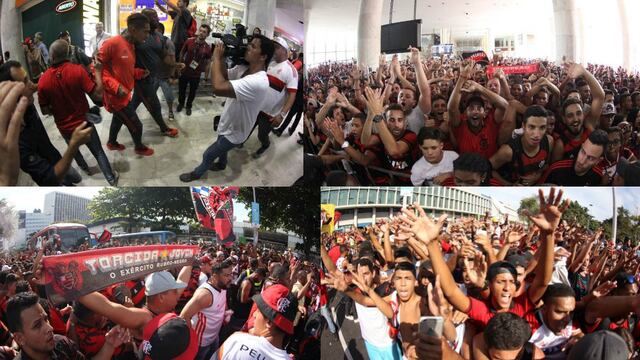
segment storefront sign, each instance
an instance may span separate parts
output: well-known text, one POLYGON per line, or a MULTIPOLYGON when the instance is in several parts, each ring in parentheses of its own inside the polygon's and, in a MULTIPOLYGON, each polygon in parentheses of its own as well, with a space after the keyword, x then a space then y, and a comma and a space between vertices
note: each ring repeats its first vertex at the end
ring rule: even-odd
POLYGON ((95 24, 100 22, 100 13, 99 8, 100 4, 100 0, 84 0, 82 5, 83 15, 83 29, 84 37, 85 51, 89 50, 89 45, 92 38, 96 36, 95 24))
POLYGON ((70 11, 74 9, 77 5, 77 1, 73 0, 65 0, 57 5, 55 9, 56 13, 62 13, 70 11))

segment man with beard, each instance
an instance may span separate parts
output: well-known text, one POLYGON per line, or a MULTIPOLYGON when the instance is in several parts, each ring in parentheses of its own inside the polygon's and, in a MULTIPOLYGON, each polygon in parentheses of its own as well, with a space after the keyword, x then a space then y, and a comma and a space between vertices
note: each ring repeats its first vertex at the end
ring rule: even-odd
POLYGON ((507 109, 508 102, 499 95, 470 80, 473 68, 473 62, 463 67, 448 104, 448 109, 452 140, 458 145, 458 154, 473 152, 478 153, 488 159, 497 151, 499 129, 504 116, 495 116, 499 109, 503 111, 507 109), (487 113, 484 106, 484 99, 480 96, 474 95, 467 100, 465 114, 460 114, 459 107, 461 96, 461 92, 478 93, 488 99, 494 107, 494 111, 487 113))
POLYGON ((602 170, 604 175, 607 179, 606 185, 611 185, 616 172, 617 165, 620 159, 624 159, 632 163, 636 161, 636 157, 630 149, 622 145, 622 132, 620 128, 616 126, 606 129, 608 139, 608 144, 602 160, 598 165, 602 170))
MULTIPOLYGON (((604 102, 605 94, 597 79, 580 64, 572 64, 568 70, 568 77, 575 79, 583 76, 594 99, 591 103, 591 108, 586 118, 583 102, 579 100, 572 100, 568 99, 563 103, 562 108, 563 122, 565 126, 565 130, 559 133, 559 136, 554 146, 552 157, 552 163, 564 159, 571 159, 577 156, 581 145, 598 124, 604 102)), ((587 102, 583 97, 582 91, 580 94, 582 101, 587 102)))
MULTIPOLYGON (((367 144, 368 148, 374 152, 384 168, 394 171, 410 175, 411 168, 418 156, 418 151, 416 134, 407 128, 405 114, 402 107, 398 104, 392 104, 384 112, 383 103, 383 99, 379 89, 375 91, 366 87, 365 92, 367 97, 368 115, 363 131, 362 139, 362 143, 367 144), (372 126, 376 126, 378 133, 372 134, 372 126)), ((410 176, 398 178, 397 183, 410 185, 410 176)))
POLYGON ((156 31, 159 23, 158 16, 155 10, 147 8, 140 12, 149 20, 150 30, 149 34, 143 43, 136 44, 135 49, 136 68, 144 69, 149 72, 148 76, 141 79, 136 79, 134 87, 133 97, 130 103, 128 104, 129 112, 135 113, 140 104, 143 103, 159 127, 162 134, 169 137, 175 137, 179 134, 177 129, 168 127, 163 119, 162 115, 160 102, 157 95, 157 91, 160 86, 160 81, 158 77, 158 73, 162 61, 172 64, 173 60, 168 60, 166 43, 161 35, 156 31))
POLYGON ((443 134, 439 129, 423 127, 418 134, 418 144, 422 152, 422 157, 416 161, 411 170, 411 180, 414 186, 440 184, 447 178, 453 174, 453 162, 459 157, 455 151, 443 150, 443 134))
POLYGON ((188 84, 189 87, 189 93, 186 99, 186 115, 190 116, 192 112, 192 106, 199 85, 201 74, 206 70, 207 66, 210 62, 212 49, 210 45, 206 43, 206 39, 212 31, 209 25, 203 24, 200 27, 195 37, 187 40, 181 50, 179 50, 179 62, 185 65, 184 69, 179 78, 179 88, 178 105, 175 112, 180 112, 185 105, 185 98, 188 84))
POLYGON ((603 184, 607 182, 608 178, 603 176, 602 169, 597 165, 601 161, 608 144, 608 137, 606 132, 602 130, 596 130, 590 134, 588 138, 581 145, 575 158, 556 162, 551 165, 539 183, 553 184, 567 186, 595 186, 603 184))
POLYGON ((209 359, 219 346, 219 333, 225 318, 227 308, 226 297, 226 291, 227 287, 232 281, 232 263, 226 260, 221 263, 215 265, 212 269, 213 273, 209 281, 199 287, 181 312, 180 317, 190 322, 200 340, 200 348, 195 360, 204 360, 209 359))
MULTIPOLYGON (((414 88, 405 87, 400 92, 398 98, 398 102, 402 107, 406 115, 407 128, 414 133, 417 134, 424 125, 425 127, 424 115, 431 113, 431 90, 421 62, 420 53, 418 49, 410 47, 411 55, 411 61, 415 70, 417 83, 420 95, 416 101, 417 94, 414 88)), ((397 76, 401 77, 399 64, 396 63, 395 70, 397 76)))
MULTIPOLYGON (((523 120, 523 133, 502 146, 490 159, 494 176, 506 184, 514 184, 531 185, 536 183, 543 174, 549 163, 553 146, 553 137, 547 134, 546 130, 547 122, 547 112, 541 105, 534 105, 527 108, 523 120)), ((516 111, 508 110, 505 116, 514 116, 516 111)), ((514 107, 510 103, 509 110, 514 107)))
POLYGON ((523 317, 535 310, 535 305, 542 297, 553 274, 554 242, 554 232, 560 222, 563 213, 569 205, 568 199, 562 202, 563 193, 560 189, 557 198, 555 188, 551 188, 548 199, 539 189, 540 212, 536 216, 528 215, 529 219, 540 229, 543 241, 539 250, 541 254, 535 270, 536 276, 526 292, 520 296, 514 297, 518 287, 516 268, 512 264, 502 261, 491 264, 487 271, 487 282, 484 290, 489 290, 489 298, 485 301, 478 300, 472 297, 465 295, 457 285, 449 268, 443 257, 438 239, 447 215, 442 215, 435 223, 416 202, 417 216, 413 210, 403 209, 401 229, 413 233, 416 239, 426 244, 434 272, 440 279, 442 291, 454 308, 469 315, 470 319, 476 324, 479 329, 484 329, 491 318, 497 313, 510 312, 523 317))
MULTIPOLYGON (((8 311, 8 326, 13 335, 13 339, 20 347, 20 351, 15 360, 40 359, 44 360, 65 359, 78 360, 85 359, 85 355, 80 352, 76 344, 65 336, 54 334, 48 318, 47 314, 39 302, 39 297, 33 292, 19 293, 9 300, 7 307, 8 311)), ((104 344, 100 350, 92 359, 111 359, 115 349, 125 342, 129 341, 127 332, 117 326, 106 334, 104 344)))

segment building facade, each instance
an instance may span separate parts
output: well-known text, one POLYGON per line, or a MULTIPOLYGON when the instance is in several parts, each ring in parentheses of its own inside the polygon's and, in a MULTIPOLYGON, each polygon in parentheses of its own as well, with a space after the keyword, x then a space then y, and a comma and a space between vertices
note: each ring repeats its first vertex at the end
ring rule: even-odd
POLYGON ((376 218, 385 218, 399 214, 402 207, 417 201, 426 212, 438 216, 444 212, 452 216, 466 216, 481 217, 487 212, 491 212, 491 198, 465 189, 445 187, 322 187, 321 192, 321 204, 334 204, 341 215, 337 227, 364 226, 376 222, 376 218))
POLYGON ((90 219, 87 207, 90 201, 89 199, 65 193, 57 192, 52 192, 45 195, 45 201, 43 213, 49 213, 53 215, 53 222, 75 222, 86 223, 90 219))

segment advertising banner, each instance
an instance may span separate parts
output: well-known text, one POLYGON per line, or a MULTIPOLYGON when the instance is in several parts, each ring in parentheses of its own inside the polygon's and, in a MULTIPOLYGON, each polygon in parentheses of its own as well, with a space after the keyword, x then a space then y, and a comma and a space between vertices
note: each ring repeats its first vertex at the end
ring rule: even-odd
POLYGON ((195 257, 199 252, 199 246, 177 245, 149 245, 100 249, 53 256, 47 256, 42 259, 43 269, 45 276, 47 297, 55 304, 72 301, 83 295, 102 289, 110 285, 145 276, 151 273, 163 270, 190 265, 195 257))
POLYGON ((330 234, 334 232, 335 216, 335 204, 321 204, 321 233, 326 233, 330 234))
POLYGON ((509 66, 489 66, 486 71, 488 77, 491 77, 497 69, 502 69, 505 75, 514 74, 528 74, 537 73, 540 68, 540 63, 536 63, 534 64, 521 65, 509 66))

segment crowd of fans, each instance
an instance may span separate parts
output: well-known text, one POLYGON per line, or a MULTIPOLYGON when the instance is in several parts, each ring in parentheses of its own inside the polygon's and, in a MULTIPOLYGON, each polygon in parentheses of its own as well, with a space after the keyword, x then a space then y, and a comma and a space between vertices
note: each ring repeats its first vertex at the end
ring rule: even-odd
MULTIPOLYGON (((41 263, 42 257, 61 253, 65 249, 46 239, 40 249, 4 254, 0 260, 0 359, 207 359, 319 359, 319 309, 325 290, 320 288, 319 267, 291 250, 280 251, 261 245, 203 246, 193 265, 155 273, 125 282, 106 286, 102 290, 84 295, 71 303, 53 304, 45 295, 45 279, 41 263)), ((89 245, 85 244, 72 252, 85 251, 89 245)))
MULTIPOLYGON (((102 22, 95 25, 96 35, 91 40, 87 55, 81 46, 74 46, 69 31, 62 31, 51 44, 44 43, 41 31, 25 39, 23 46, 26 64, 7 57, 0 64, 0 84, 4 84, 1 97, 10 100, 3 110, 1 153, 3 159, 10 159, 9 165, 17 164, 40 186, 72 185, 81 182, 82 176, 70 165, 74 159, 80 169, 88 175, 94 173, 79 150, 82 145, 87 145, 109 185, 116 186, 120 175, 112 168, 95 125, 102 121, 101 106, 112 115, 106 147, 108 151, 125 151, 126 146, 117 140, 123 124, 127 129, 134 144, 134 153, 141 156, 153 156, 154 150, 145 144, 143 126, 136 112, 141 103, 147 109, 163 136, 174 138, 179 136, 179 130, 169 125, 176 120, 176 113, 183 111, 186 117, 192 115, 192 107, 201 79, 211 80, 212 94, 228 99, 213 129, 219 134, 216 140, 202 155, 202 164, 194 170, 179 177, 184 182, 200 179, 207 171, 223 171, 226 167, 227 152, 244 144, 258 123, 261 147, 252 154, 254 158, 260 157, 270 146, 269 136, 272 131, 279 137, 283 132, 294 133, 302 112, 302 91, 297 97, 298 88, 302 89, 302 57, 290 50, 287 42, 279 37, 271 39, 264 36, 259 28, 254 29, 241 64, 229 69, 225 46, 220 43, 214 46, 209 38, 212 28, 204 23, 198 27, 186 0, 162 3, 156 0, 154 5, 173 19, 172 33, 166 37, 155 8, 146 8, 127 17, 127 27, 121 34, 111 35, 105 32, 102 22), (9 83, 22 83, 16 90, 27 104, 26 109, 19 107, 14 120, 24 123, 19 135, 4 133, 13 112, 14 97, 7 98, 9 83), (52 115, 60 134, 47 133, 41 115, 52 115), (69 146, 61 155, 49 139, 61 136, 69 146), (158 93, 159 88, 163 92, 167 110, 165 117, 158 93), (177 104, 174 108, 176 84, 178 88, 177 104), (34 105, 36 96, 40 112, 34 105)), ((15 184, 17 172, 13 169, 8 175, 2 174, 2 185, 15 184)))
MULTIPOLYGON (((590 230, 562 217, 569 203, 551 187, 548 197, 539 190, 539 214, 527 214, 528 222, 522 223, 508 219, 463 217, 449 218, 445 214, 437 218, 428 215, 416 204, 407 207, 394 217, 381 219, 363 228, 353 228, 323 234, 321 253, 327 276, 329 307, 346 306, 346 312, 356 318, 369 359, 637 359, 640 336, 637 317, 640 310, 637 284, 640 265, 639 248, 626 239, 622 241, 606 238, 603 229, 590 230), (443 322, 440 333, 430 333, 422 328, 422 316, 439 316, 443 322)), ((329 324, 332 332, 347 320, 341 318, 339 325, 329 324)), ((348 342, 361 336, 343 334, 348 342)))
POLYGON ((639 167, 635 163, 640 151, 640 141, 637 134, 640 127, 640 76, 620 68, 589 64, 585 66, 564 60, 561 64, 541 59, 506 58, 496 55, 490 62, 446 55, 425 59, 417 49, 410 48, 408 59, 402 60, 395 54, 388 63, 388 56, 381 54, 378 69, 363 69, 353 62, 328 62, 310 69, 305 93, 307 106, 305 113, 305 146, 308 174, 316 182, 331 185, 357 184, 438 185, 534 185, 551 184, 573 186, 600 185, 638 185, 639 167), (531 65, 528 74, 510 73, 508 66, 531 65))

